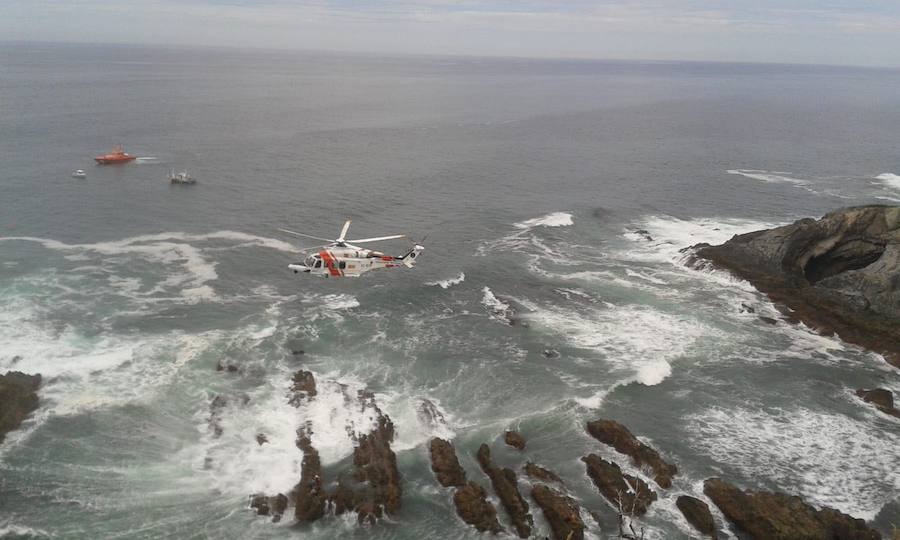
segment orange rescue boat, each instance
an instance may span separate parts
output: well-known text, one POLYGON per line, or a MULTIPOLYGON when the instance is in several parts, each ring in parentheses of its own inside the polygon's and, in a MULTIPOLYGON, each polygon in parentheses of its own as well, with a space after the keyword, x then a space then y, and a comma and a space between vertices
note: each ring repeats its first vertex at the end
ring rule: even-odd
POLYGON ((99 164, 107 164, 126 163, 134 160, 137 158, 125 152, 121 144, 115 146, 111 152, 107 154, 95 157, 95 161, 99 164))

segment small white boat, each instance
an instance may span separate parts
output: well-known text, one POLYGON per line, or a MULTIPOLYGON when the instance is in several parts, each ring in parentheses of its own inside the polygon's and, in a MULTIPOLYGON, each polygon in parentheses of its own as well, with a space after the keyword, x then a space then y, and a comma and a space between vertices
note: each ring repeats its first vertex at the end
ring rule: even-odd
POLYGON ((172 184, 192 184, 196 183, 196 180, 188 174, 186 170, 176 174, 172 168, 169 175, 169 179, 172 184))
POLYGON ((72 177, 77 178, 86 178, 86 174, 84 170, 78 169, 80 170, 77 170, 72 173, 72 177))

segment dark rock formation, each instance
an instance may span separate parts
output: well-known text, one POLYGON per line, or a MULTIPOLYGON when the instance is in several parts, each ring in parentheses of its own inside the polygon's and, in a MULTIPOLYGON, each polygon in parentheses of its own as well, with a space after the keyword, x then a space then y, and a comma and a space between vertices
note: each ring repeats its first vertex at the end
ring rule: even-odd
POLYGON ((316 383, 313 374, 309 371, 303 370, 299 370, 293 374, 291 390, 292 394, 289 399, 289 403, 295 406, 299 406, 303 400, 310 400, 317 394, 316 383))
POLYGON ((32 412, 38 408, 39 400, 36 392, 41 382, 40 374, 30 375, 15 371, 10 371, 0 377, 0 444, 4 440, 7 433, 19 427, 26 417, 32 412))
POLYGON ((285 495, 279 493, 275 496, 270 497, 260 494, 252 496, 250 506, 257 511, 257 515, 263 515, 265 516, 272 515, 272 521, 276 522, 280 521, 287 507, 288 499, 285 495))
POLYGON ((370 488, 358 504, 357 510, 361 518, 365 514, 380 518, 381 507, 389 514, 394 514, 400 509, 402 492, 400 474, 396 464, 396 457, 390 446, 394 436, 394 427, 389 417, 376 406, 372 394, 362 392, 359 397, 360 402, 374 410, 377 418, 376 428, 372 432, 359 436, 357 447, 354 450, 353 460, 356 471, 354 476, 357 482, 367 482, 370 488))
POLYGON ((504 439, 506 444, 515 448, 519 450, 524 450, 526 445, 526 440, 519 432, 515 431, 506 431, 504 435, 504 439))
POLYGON ((612 446, 615 450, 630 457, 634 465, 642 468, 648 467, 654 472, 654 480, 660 487, 667 488, 671 487, 672 478, 677 472, 676 466, 662 459, 657 451, 640 441, 623 425, 611 420, 601 419, 587 423, 587 431, 594 437, 605 444, 612 446))
POLYGON ((870 390, 858 389, 855 394, 867 403, 872 403, 879 410, 884 413, 895 417, 900 418, 900 411, 894 407, 893 395, 891 391, 880 388, 870 390))
POLYGON ((260 446, 265 443, 269 442, 265 434, 259 432, 256 436, 256 440, 257 442, 260 446))
POLYGON ((496 516, 496 511, 492 504, 487 501, 484 489, 477 482, 470 481, 455 491, 453 499, 459 516, 466 522, 482 532, 487 531, 496 534, 502 530, 496 516))
POLYGON ((492 461, 489 447, 483 443, 476 454, 481 467, 491 480, 494 490, 510 517, 518 534, 522 538, 526 538, 530 535, 533 524, 533 518, 528 512, 528 505, 518 490, 516 474, 510 468, 498 468, 492 461))
POLYGON ((683 495, 677 498, 676 505, 690 524, 698 531, 703 534, 711 537, 715 540, 717 537, 716 525, 708 506, 706 503, 694 497, 683 495))
POLYGON ((212 400, 210 404, 210 415, 208 419, 208 424, 213 433, 213 438, 218 438, 223 434, 224 430, 221 424, 221 417, 222 411, 228 403, 228 399, 221 395, 216 395, 212 400))
POLYGON ((863 520, 856 519, 830 508, 816 509, 805 503, 798 497, 780 493, 743 491, 717 478, 711 478, 704 482, 704 492, 719 508, 726 517, 740 529, 760 539, 777 540, 881 540, 881 535, 876 531, 868 528, 863 520))
POLYGON ((532 497, 541 509, 548 522, 550 523, 554 538, 558 540, 583 540, 585 527, 580 517, 579 507, 575 501, 559 492, 539 483, 533 487, 531 493, 532 497))
POLYGON ((637 516, 645 514, 649 505, 658 497, 643 480, 623 473, 617 464, 606 461, 593 453, 582 458, 587 467, 587 473, 603 496, 610 501, 616 509, 620 510, 625 514, 637 516))
POLYGON ((295 507, 295 518, 301 522, 309 522, 314 521, 322 517, 325 511, 326 495, 322 489, 321 474, 321 462, 317 451, 312 445, 310 438, 311 434, 307 427, 301 427, 298 431, 297 446, 303 453, 301 476, 299 483, 294 487, 291 494, 295 507))
POLYGON ((546 482, 554 482, 562 484, 563 483, 559 476, 549 470, 535 464, 531 462, 527 462, 524 468, 527 475, 533 479, 546 482))
POLYGON ((452 444, 445 440, 438 438, 432 438, 430 444, 431 466, 440 484, 445 487, 456 487, 463 486, 466 482, 466 473, 460 465, 452 444))
POLYGON ((900 336, 896 330, 900 322, 900 207, 878 206, 864 206, 841 209, 827 214, 819 220, 804 219, 787 226, 739 235, 719 246, 699 245, 693 247, 697 258, 707 260, 747 280, 777 303, 787 306, 799 320, 825 333, 838 333, 842 339, 882 353, 890 363, 900 368, 900 336))

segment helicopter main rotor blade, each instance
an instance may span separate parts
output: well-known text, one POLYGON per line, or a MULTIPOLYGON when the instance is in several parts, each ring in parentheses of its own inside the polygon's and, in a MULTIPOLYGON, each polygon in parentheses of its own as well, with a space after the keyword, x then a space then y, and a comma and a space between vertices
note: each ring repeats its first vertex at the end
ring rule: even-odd
POLYGON ((324 241, 329 242, 334 242, 334 240, 332 239, 323 238, 305 234, 281 228, 278 228, 278 230, 283 232, 301 237, 324 241))
POLYGON ((351 222, 351 220, 347 220, 345 223, 337 240, 337 242, 344 242, 345 240, 346 233, 348 232, 351 222))
POLYGON ((356 243, 364 243, 381 241, 395 239, 403 238, 407 235, 393 235, 391 236, 377 237, 360 239, 354 240, 346 240, 347 243, 355 244, 356 243))

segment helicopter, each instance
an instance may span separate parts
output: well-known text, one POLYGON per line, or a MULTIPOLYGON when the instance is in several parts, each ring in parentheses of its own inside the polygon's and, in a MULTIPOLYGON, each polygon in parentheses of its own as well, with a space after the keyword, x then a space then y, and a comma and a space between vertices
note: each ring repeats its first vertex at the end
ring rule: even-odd
POLYGON ((307 273, 324 277, 357 277, 369 271, 384 268, 413 267, 419 254, 426 248, 416 242, 411 249, 402 256, 390 256, 381 252, 359 247, 353 244, 359 244, 404 238, 406 235, 394 235, 351 240, 347 240, 346 236, 352 222, 348 219, 344 224, 338 239, 327 239, 281 228, 277 230, 296 236, 329 242, 329 244, 316 248, 308 248, 316 251, 308 255, 303 261, 289 264, 288 268, 295 273, 307 273))

